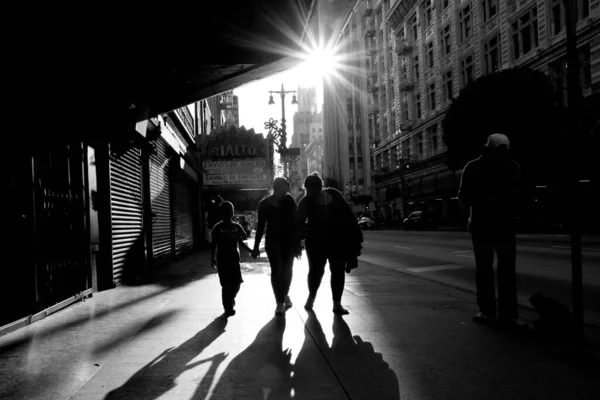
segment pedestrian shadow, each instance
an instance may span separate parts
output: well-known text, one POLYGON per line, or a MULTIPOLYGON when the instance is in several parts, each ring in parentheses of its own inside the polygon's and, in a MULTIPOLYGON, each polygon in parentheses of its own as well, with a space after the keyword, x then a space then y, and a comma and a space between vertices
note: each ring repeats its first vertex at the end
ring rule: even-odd
MULTIPOLYGON (((311 366, 311 360, 316 354, 311 341, 315 343, 328 362, 341 386, 345 396, 349 398, 366 399, 381 399, 400 400, 400 392, 398 379, 395 373, 384 359, 381 353, 376 352, 372 344, 364 341, 357 335, 353 336, 349 327, 341 316, 335 316, 332 324, 333 338, 330 347, 314 311, 309 311, 306 323, 306 339, 295 365, 295 379, 301 382, 306 380, 318 382, 316 374, 324 375, 327 371, 314 370, 311 366)), ((295 385, 297 391, 298 398, 310 398, 315 388, 300 384, 295 385), (309 392, 302 392, 308 388, 309 392)))
MULTIPOLYGON (((221 376, 210 398, 225 399, 241 397, 251 399, 283 399, 302 398, 293 396, 291 382, 291 349, 283 349, 282 341, 286 325, 285 317, 273 317, 258 333, 253 341, 246 349, 233 359, 221 376)), ((208 399, 207 388, 200 385, 192 399, 197 400, 208 399)))
POLYGON ((227 353, 219 353, 211 357, 190 363, 193 359, 220 336, 224 333, 227 322, 227 318, 222 314, 204 328, 178 347, 165 350, 138 371, 120 387, 111 391, 106 395, 105 400, 129 399, 156 399, 177 386, 176 381, 179 376, 185 372, 207 362, 211 363, 208 371, 199 382, 199 387, 208 387, 212 385, 215 374, 219 366, 227 357, 227 353))

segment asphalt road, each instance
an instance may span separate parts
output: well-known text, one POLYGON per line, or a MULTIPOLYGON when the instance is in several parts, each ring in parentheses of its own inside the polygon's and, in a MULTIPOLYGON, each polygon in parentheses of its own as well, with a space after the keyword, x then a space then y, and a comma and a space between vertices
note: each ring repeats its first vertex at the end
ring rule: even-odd
MULTIPOLYGON (((395 269, 468 290, 475 291, 475 266, 470 237, 467 232, 451 232, 379 230, 364 232, 364 242, 361 260, 377 265, 395 269)), ((563 303, 572 309, 571 270, 569 236, 563 235, 517 234, 517 287, 520 304, 531 306, 528 300, 533 293, 540 292, 563 303)), ((586 323, 600 326, 600 238, 583 236, 583 297, 586 323)))

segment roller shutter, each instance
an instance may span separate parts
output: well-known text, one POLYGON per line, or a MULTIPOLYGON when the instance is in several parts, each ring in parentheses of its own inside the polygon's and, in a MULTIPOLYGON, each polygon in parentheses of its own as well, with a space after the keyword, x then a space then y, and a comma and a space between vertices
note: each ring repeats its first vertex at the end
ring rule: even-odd
POLYGON ((164 139, 160 138, 157 142, 157 146, 156 153, 150 157, 150 180, 152 219, 152 238, 153 254, 155 259, 172 256, 172 237, 173 233, 172 224, 171 198, 168 166, 169 160, 167 153, 168 145, 164 139))
POLYGON ((113 282, 117 284, 121 283, 125 273, 130 273, 134 274, 143 267, 143 241, 142 230, 143 226, 142 211, 141 168, 141 153, 139 149, 133 147, 115 161, 111 161, 110 166, 111 201, 112 248, 113 282))
POLYGON ((183 172, 179 171, 173 183, 174 215, 175 242, 176 254, 179 254, 193 247, 193 180, 187 177, 183 172))

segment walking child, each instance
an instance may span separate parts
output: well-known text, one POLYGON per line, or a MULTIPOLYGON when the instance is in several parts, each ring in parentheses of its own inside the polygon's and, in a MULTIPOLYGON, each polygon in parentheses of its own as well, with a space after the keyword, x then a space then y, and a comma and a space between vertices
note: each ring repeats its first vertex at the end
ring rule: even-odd
POLYGON ((235 314, 235 298, 243 281, 241 273, 240 256, 238 244, 248 252, 253 252, 243 241, 245 233, 241 225, 233 221, 234 207, 232 203, 228 201, 224 201, 219 206, 219 210, 221 214, 222 220, 215 225, 211 232, 212 242, 212 249, 211 254, 212 262, 212 266, 217 268, 220 282, 222 289, 222 302, 226 314, 230 316, 235 314))

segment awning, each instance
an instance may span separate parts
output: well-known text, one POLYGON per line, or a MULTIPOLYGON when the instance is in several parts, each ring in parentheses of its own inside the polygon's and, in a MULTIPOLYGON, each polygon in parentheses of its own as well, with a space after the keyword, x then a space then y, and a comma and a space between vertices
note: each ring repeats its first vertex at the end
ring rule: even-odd
POLYGON ((365 212, 364 206, 362 204, 358 204, 353 206, 353 212, 356 213, 361 213, 365 212))
POLYGON ((437 191, 450 190, 455 188, 454 177, 454 171, 449 170, 437 174, 435 178, 435 185, 437 191))
POLYGON ((436 189, 435 184, 435 175, 430 175, 422 178, 421 183, 421 193, 424 194, 435 192, 436 189))

